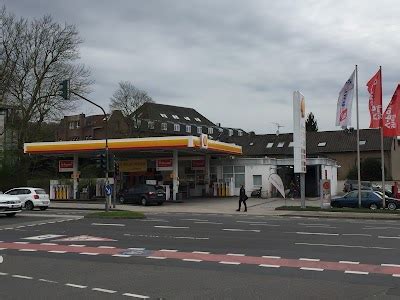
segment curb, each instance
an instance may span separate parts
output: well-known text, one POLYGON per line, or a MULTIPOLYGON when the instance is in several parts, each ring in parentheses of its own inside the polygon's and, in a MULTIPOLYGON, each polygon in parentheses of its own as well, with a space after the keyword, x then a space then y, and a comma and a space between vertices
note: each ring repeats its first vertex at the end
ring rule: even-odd
MULTIPOLYGON (((287 213, 286 214, 278 215, 279 216, 286 217, 290 216, 291 217, 309 217, 320 218, 341 219, 355 219, 376 220, 400 220, 400 215, 384 215, 363 213, 359 213, 348 215, 331 215, 325 214, 327 215, 315 214, 301 214, 297 213, 293 214, 287 213)), ((291 211, 286 211, 289 212, 291 211)))
MULTIPOLYGON (((50 207, 47 209, 56 210, 77 210, 94 211, 103 211, 106 209, 104 208, 91 208, 83 207, 85 208, 73 207, 50 207)), ((121 211, 121 209, 115 209, 111 208, 110 211, 121 211)))

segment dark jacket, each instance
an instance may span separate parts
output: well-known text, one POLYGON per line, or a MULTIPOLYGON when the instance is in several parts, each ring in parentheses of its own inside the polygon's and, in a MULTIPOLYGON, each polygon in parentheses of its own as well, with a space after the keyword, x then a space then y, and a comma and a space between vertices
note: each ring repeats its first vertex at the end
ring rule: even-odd
POLYGON ((240 190, 240 199, 242 200, 246 200, 246 193, 244 187, 241 187, 240 190))

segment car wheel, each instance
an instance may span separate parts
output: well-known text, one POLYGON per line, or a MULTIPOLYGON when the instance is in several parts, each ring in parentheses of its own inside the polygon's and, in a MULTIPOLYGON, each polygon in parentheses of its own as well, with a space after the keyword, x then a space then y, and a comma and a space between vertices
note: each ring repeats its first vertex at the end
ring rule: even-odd
POLYGON ((147 206, 147 200, 144 196, 143 198, 142 196, 141 203, 143 206, 147 206))
POLYGON ((374 210, 378 209, 378 206, 376 204, 372 203, 369 208, 372 210, 374 210))
POLYGON ((119 200, 120 204, 124 204, 125 202, 125 201, 124 197, 121 196, 120 198, 119 196, 119 200))
POLYGON ((397 208, 396 204, 394 203, 388 203, 387 208, 390 210, 396 210, 397 208))
POLYGON ((13 217, 17 214, 15 213, 7 213, 6 216, 9 217, 13 217))
POLYGON ((34 209, 34 205, 33 205, 32 201, 26 201, 25 204, 25 209, 28 210, 32 210, 34 209))
POLYGON ((43 211, 47 209, 49 207, 46 206, 44 207, 40 207, 40 210, 43 211))

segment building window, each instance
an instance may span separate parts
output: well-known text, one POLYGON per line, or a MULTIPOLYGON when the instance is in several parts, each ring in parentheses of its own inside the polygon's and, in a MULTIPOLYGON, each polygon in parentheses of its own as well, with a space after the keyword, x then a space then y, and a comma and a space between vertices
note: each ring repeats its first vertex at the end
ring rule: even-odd
POLYGON ((235 184, 235 188, 239 188, 243 185, 244 187, 245 183, 245 167, 243 166, 224 166, 223 169, 223 179, 226 180, 232 178, 234 178, 235 184))
POLYGON ((262 186, 262 175, 253 175, 253 185, 256 186, 262 186))
POLYGON ((213 133, 213 128, 208 128, 208 134, 212 135, 213 133))
POLYGON ((326 146, 326 142, 320 142, 319 144, 318 142, 318 147, 325 147, 326 146))
POLYGON ((163 118, 168 118, 168 116, 166 114, 160 113, 160 116, 163 118))
POLYGON ((249 145, 252 146, 254 145, 254 142, 250 142, 249 145))
POLYGON ((274 144, 275 143, 271 143, 271 142, 267 144, 266 148, 272 148, 274 144))
POLYGON ((283 142, 279 142, 277 146, 278 148, 282 148, 283 147, 285 143, 283 142))
POLYGON ((184 119, 188 121, 192 121, 191 120, 188 116, 185 116, 184 119))
POLYGON ((186 125, 186 131, 187 133, 191 133, 191 125, 186 125))
POLYGON ((229 129, 229 136, 233 136, 233 130, 231 129, 229 129))
POLYGON ((162 123, 161 126, 161 130, 166 131, 167 131, 167 123, 162 123))
POLYGON ((289 147, 293 147, 294 143, 295 142, 290 142, 288 146, 289 147))
POLYGON ((180 130, 180 125, 178 124, 174 124, 174 131, 175 131, 179 132, 180 130))
POLYGON ((172 115, 173 118, 178 120, 180 118, 176 115, 172 115))
POLYGON ((365 145, 366 144, 366 140, 360 140, 359 143, 359 145, 365 145))
POLYGON ((154 123, 153 121, 149 121, 148 124, 148 128, 150 129, 154 129, 155 128, 154 123))
POLYGON ((195 118, 194 118, 197 122, 201 122, 201 119, 197 117, 195 118))
POLYGON ((202 127, 200 126, 198 127, 197 128, 197 132, 198 134, 202 134, 202 127))
POLYGON ((243 136, 243 131, 239 130, 238 132, 238 136, 243 136))
POLYGON ((81 126, 80 125, 79 121, 73 121, 69 122, 69 128, 70 130, 77 129, 81 126))

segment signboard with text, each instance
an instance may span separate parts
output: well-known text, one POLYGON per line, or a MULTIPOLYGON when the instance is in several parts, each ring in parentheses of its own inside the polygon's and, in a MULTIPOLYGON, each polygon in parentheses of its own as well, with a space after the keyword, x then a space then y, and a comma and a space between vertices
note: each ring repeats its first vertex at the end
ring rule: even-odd
POLYGON ((131 160, 120 161, 119 164, 119 170, 122 172, 147 172, 147 160, 145 159, 129 159, 131 160))
POLYGON ((72 160, 59 160, 59 172, 73 172, 74 170, 74 161, 72 160))
POLYGON ((157 159, 156 162, 156 170, 159 171, 172 171, 173 169, 173 159, 171 158, 167 158, 165 159, 157 159))
POLYGON ((293 133, 293 138, 294 160, 294 173, 306 173, 306 130, 305 121, 306 117, 305 106, 305 100, 304 96, 298 91, 293 92, 293 120, 294 124, 293 133))

